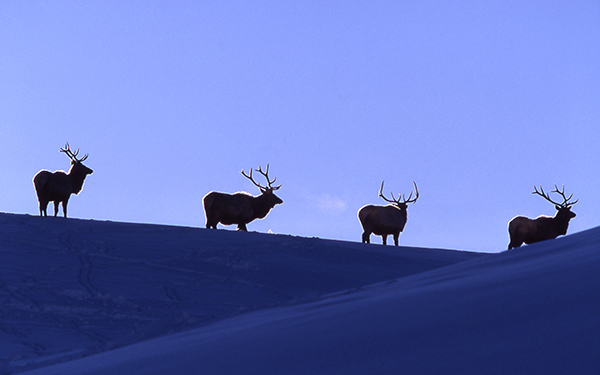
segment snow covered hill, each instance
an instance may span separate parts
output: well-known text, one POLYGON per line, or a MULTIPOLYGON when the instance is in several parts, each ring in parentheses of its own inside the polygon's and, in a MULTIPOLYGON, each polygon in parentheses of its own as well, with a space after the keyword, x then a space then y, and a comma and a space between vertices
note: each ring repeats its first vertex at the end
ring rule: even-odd
POLYGON ((52 374, 492 374, 596 374, 600 369, 600 295, 600 228, 498 254, 482 254, 444 250, 405 248, 264 234, 136 224, 0 215, 0 253, 2 257, 0 280, 2 304, 0 327, 1 370, 5 373, 52 374))
POLYGON ((225 319, 272 307, 296 305, 320 300, 334 293, 349 291, 485 256, 481 254, 442 250, 398 248, 309 238, 194 228, 108 222, 6 214, 0 214, 0 373, 14 373, 95 354, 175 333, 210 325, 225 319))

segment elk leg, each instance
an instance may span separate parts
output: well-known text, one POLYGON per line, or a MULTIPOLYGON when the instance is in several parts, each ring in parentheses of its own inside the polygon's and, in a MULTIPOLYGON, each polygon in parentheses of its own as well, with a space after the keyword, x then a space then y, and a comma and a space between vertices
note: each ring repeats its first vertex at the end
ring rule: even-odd
POLYGON ((47 207, 49 202, 47 201, 40 201, 40 205, 39 203, 40 209, 40 216, 47 216, 47 207))
POLYGON ((59 203, 61 202, 57 201, 54 201, 54 216, 57 217, 59 209, 59 203))
POLYGON ((68 200, 66 200, 62 202, 63 212, 65 218, 67 218, 67 206, 68 200))
POLYGON ((365 231, 362 235, 362 243, 370 243, 370 233, 369 233, 365 231))
POLYGON ((245 223, 242 223, 238 224, 238 225, 237 229, 243 231, 247 231, 247 228, 245 223))
POLYGON ((211 229, 212 228, 217 229, 217 225, 219 222, 212 219, 207 218, 206 223, 206 227, 207 229, 211 229))
POLYGON ((520 247, 522 243, 518 243, 518 241, 513 241, 512 238, 508 246, 508 250, 515 248, 516 248, 520 247))
POLYGON ((394 243, 395 241, 395 246, 398 246, 399 242, 399 233, 395 233, 394 235, 393 233, 394 243))
POLYGON ((382 239, 382 241, 383 245, 387 245, 387 235, 381 235, 382 239))

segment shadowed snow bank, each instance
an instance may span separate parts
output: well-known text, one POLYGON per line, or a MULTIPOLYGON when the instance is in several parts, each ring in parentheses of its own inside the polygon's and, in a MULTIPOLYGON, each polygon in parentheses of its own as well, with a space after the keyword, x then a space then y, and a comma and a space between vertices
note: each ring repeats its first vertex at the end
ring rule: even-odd
POLYGON ((491 255, 443 250, 404 248, 288 236, 183 227, 137 224, 0 214, 0 313, 0 373, 14 373, 109 351, 147 340, 211 325, 232 317, 242 317, 250 312, 277 307, 301 305, 329 298, 333 295, 353 293, 374 284, 380 284, 473 259, 485 258, 491 255))
POLYGON ((484 257, 404 277, 306 303, 255 311, 182 333, 150 340, 117 350, 43 369, 39 374, 198 374, 414 374, 596 374, 599 368, 600 297, 596 291, 600 282, 600 228, 492 256, 484 257))

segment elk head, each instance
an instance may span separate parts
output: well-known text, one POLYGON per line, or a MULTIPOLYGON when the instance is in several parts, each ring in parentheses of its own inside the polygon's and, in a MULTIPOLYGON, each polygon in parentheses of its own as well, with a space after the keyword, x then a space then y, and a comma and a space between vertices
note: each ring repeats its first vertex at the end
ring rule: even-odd
MULTIPOLYGON (((78 159, 77 156, 79 152, 79 148, 73 153, 70 149, 68 142, 67 142, 65 146, 65 148, 61 148, 59 152, 64 152, 71 160, 71 165, 73 166, 78 165, 78 164, 83 166, 81 163, 87 159, 89 155, 85 154, 82 158, 78 159)), ((88 172, 87 174, 91 174, 93 171, 90 169, 84 166, 88 172)))
POLYGON ((68 142, 67 141, 65 148, 61 148, 59 152, 64 152, 71 160, 71 168, 69 172, 69 176, 73 179, 73 193, 77 194, 81 191, 85 177, 89 174, 93 174, 93 170, 89 168, 81 163, 86 160, 89 154, 84 155, 82 158, 78 159, 77 156, 79 152, 79 148, 73 153, 70 149, 68 142))
POLYGON ((552 200, 549 196, 550 195, 545 193, 541 185, 539 192, 537 188, 534 184, 534 192, 531 194, 536 194, 541 196, 545 199, 551 203, 555 205, 557 212, 556 217, 563 217, 568 220, 575 217, 577 215, 571 211, 571 207, 579 201, 569 202, 574 194, 570 194, 567 198, 564 191, 564 183, 560 191, 555 183, 555 190, 550 192, 559 194, 562 198, 563 202, 559 203, 552 200))
POLYGON ((283 203, 283 201, 272 192, 279 189, 282 185, 273 186, 277 178, 270 180, 268 175, 269 169, 269 165, 268 163, 266 169, 264 172, 260 167, 254 171, 261 173, 265 177, 267 182, 267 186, 263 186, 255 181, 252 175, 252 169, 250 169, 248 174, 245 173, 244 170, 241 171, 242 175, 250 180, 254 185, 258 187, 262 195, 260 196, 273 197, 269 199, 273 205, 283 203))
POLYGON ((402 210, 406 210, 407 204, 416 202, 419 196, 419 194, 416 183, 413 180, 413 184, 415 188, 415 196, 416 197, 412 198, 414 192, 411 192, 407 199, 405 195, 399 196, 398 195, 398 199, 394 198, 393 193, 390 191, 391 199, 386 198, 383 194, 384 181, 382 181, 381 187, 379 191, 379 197, 383 199, 384 201, 395 204, 399 208, 402 210))

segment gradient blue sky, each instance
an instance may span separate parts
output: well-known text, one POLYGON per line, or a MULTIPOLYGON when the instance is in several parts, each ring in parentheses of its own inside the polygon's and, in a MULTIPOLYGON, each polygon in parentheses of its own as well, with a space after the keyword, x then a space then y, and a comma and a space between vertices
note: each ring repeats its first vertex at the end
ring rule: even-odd
POLYGON ((0 211, 35 215, 39 212, 31 178, 41 169, 69 169, 68 158, 57 151, 67 142, 90 156, 85 164, 94 170, 80 195, 70 198, 69 216, 76 218, 168 224, 204 227, 202 197, 210 191, 259 193, 239 172, 270 163, 272 176, 283 185, 277 194, 285 201, 265 218, 249 224, 248 230, 359 241, 362 231, 355 213, 364 204, 384 204, 376 195, 383 179, 386 192, 409 193, 415 180, 422 197, 409 208, 409 220, 400 241, 403 245, 489 251, 503 251, 508 244, 507 223, 515 215, 554 215, 554 207, 531 193, 534 183, 550 190, 556 182, 579 199, 570 233, 598 226, 600 143, 600 2, 590 1, 5 1, 0 4, 0 114, 1 148, 0 211))

